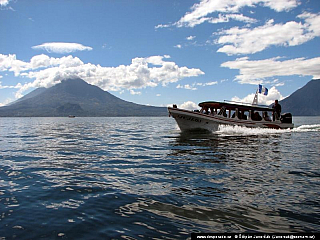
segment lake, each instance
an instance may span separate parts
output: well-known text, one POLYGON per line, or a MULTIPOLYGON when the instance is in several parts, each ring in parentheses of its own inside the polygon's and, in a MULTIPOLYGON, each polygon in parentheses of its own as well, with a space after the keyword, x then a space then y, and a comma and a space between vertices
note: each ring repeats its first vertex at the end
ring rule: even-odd
POLYGON ((241 233, 314 232, 320 230, 320 117, 294 117, 295 128, 291 130, 253 129, 237 127, 221 127, 217 133, 189 134, 181 133, 173 119, 168 117, 150 118, 79 118, 0 118, 0 239, 149 239, 153 238, 182 239, 190 238, 190 232, 241 233))

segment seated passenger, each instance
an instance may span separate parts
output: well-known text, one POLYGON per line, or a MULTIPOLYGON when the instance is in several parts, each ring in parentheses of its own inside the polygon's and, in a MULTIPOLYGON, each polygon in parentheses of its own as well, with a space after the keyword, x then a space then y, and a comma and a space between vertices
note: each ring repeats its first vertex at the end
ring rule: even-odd
POLYGON ((243 120, 247 120, 247 117, 244 113, 244 111, 239 111, 238 116, 238 118, 243 120))
POLYGON ((206 107, 201 107, 203 108, 199 111, 202 113, 207 114, 209 113, 208 108, 209 107, 204 106, 206 107))
POLYGON ((255 116, 256 118, 254 110, 251 110, 250 115, 251 113, 251 120, 256 121, 256 119, 255 116))
POLYGON ((263 112, 263 119, 266 121, 271 121, 270 117, 269 117, 267 112, 263 112))
POLYGON ((262 119, 262 118, 258 112, 255 112, 254 115, 254 119, 253 120, 257 121, 261 121, 262 119))

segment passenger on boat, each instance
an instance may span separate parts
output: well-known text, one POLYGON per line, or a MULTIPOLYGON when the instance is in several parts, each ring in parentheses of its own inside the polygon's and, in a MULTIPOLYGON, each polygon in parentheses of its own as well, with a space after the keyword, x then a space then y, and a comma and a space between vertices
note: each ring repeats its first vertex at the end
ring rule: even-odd
POLYGON ((247 120, 247 117, 244 113, 244 111, 239 111, 238 114, 238 118, 243 120, 247 120))
POLYGON ((205 114, 209 114, 209 112, 208 107, 202 107, 200 111, 200 112, 205 114))
POLYGON ((275 100, 275 102, 272 108, 273 108, 274 112, 273 113, 273 121, 278 120, 280 119, 281 113, 281 106, 278 102, 278 100, 275 100))
POLYGON ((257 121, 261 121, 262 119, 262 118, 259 113, 260 112, 255 112, 253 116, 252 120, 257 121))
POLYGON ((255 110, 251 110, 250 113, 251 120, 255 120, 254 111, 255 110))
POLYGON ((263 119, 266 121, 271 121, 270 117, 269 117, 267 112, 263 112, 263 119))
POLYGON ((215 115, 216 114, 214 110, 215 109, 211 107, 210 110, 211 115, 215 115))

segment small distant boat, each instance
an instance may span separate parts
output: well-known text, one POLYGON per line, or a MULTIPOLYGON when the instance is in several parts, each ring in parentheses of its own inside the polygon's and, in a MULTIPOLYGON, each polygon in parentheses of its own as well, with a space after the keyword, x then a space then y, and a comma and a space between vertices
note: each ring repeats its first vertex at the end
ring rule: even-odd
POLYGON ((71 118, 75 118, 75 116, 74 115, 70 115, 67 117, 71 118))
POLYGON ((291 113, 282 114, 277 120, 274 116, 274 109, 267 106, 261 106, 257 104, 257 91, 253 104, 246 104, 228 101, 221 102, 211 101, 203 102, 199 103, 200 110, 189 111, 191 110, 180 109, 175 105, 172 107, 168 107, 169 115, 173 117, 182 131, 197 130, 217 131, 219 129, 219 125, 228 125, 241 126, 253 128, 263 128, 286 129, 292 129, 294 126, 291 113))

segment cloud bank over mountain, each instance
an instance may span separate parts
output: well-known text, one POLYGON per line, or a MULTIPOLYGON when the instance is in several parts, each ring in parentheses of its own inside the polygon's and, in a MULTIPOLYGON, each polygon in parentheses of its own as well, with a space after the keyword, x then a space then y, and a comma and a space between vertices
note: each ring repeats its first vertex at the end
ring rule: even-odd
MULTIPOLYGON (((183 67, 178 66, 175 62, 166 61, 171 57, 166 55, 162 56, 152 56, 144 58, 134 58, 130 65, 122 65, 115 67, 101 67, 103 66, 82 62, 78 57, 68 56, 64 56, 60 58, 54 58, 43 54, 32 57, 29 62, 18 60, 15 54, 4 55, 0 53, 0 71, 6 71, 13 72, 15 76, 21 76, 28 79, 33 79, 33 81, 25 84, 21 84, 15 88, 20 88, 15 97, 21 97, 23 92, 30 88, 45 87, 50 87, 58 83, 63 79, 74 78, 80 78, 91 84, 95 85, 107 91, 120 91, 126 89, 130 89, 132 94, 140 94, 132 89, 139 89, 149 87, 155 87, 159 85, 165 85, 176 82, 184 78, 198 76, 204 74, 200 69, 183 67)), ((3 88, 10 86, 2 86, 3 88)))

